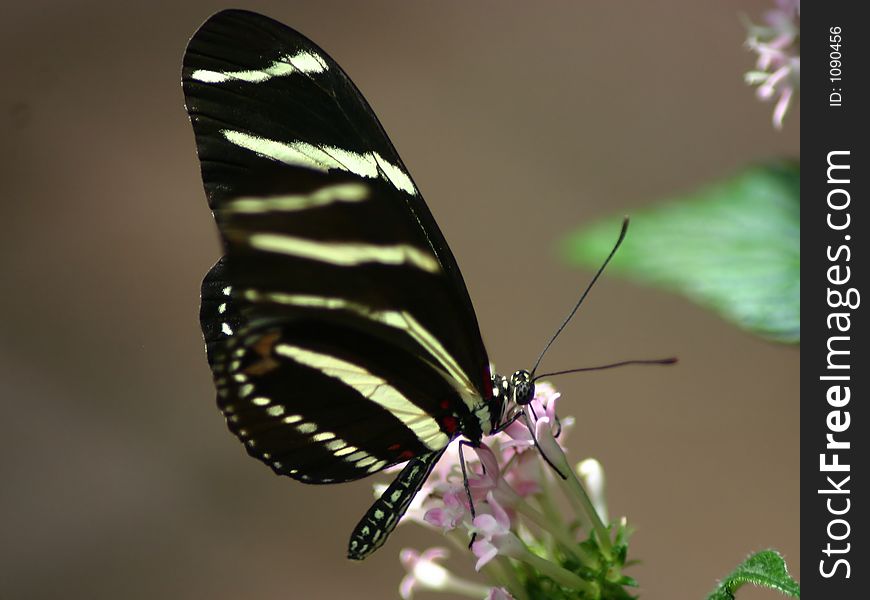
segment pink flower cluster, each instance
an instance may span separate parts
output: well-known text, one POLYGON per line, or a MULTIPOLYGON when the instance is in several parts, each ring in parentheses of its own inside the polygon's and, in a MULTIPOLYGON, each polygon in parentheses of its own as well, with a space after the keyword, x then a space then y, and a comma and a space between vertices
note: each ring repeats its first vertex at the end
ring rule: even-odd
MULTIPOLYGON (((537 452, 528 452, 536 445, 526 424, 520 419, 469 452, 467 448, 464 453, 467 468, 468 486, 474 506, 473 515, 460 467, 459 444, 453 443, 439 462, 409 509, 405 518, 424 523, 446 532, 461 528, 477 534, 475 554, 479 559, 478 570, 491 559, 490 549, 482 543, 495 543, 501 529, 510 529, 511 512, 516 503, 540 490, 541 480, 545 475, 537 452)), ((534 427, 548 430, 550 437, 557 436, 561 442, 574 420, 569 418, 560 423, 555 416, 555 406, 560 395, 547 382, 536 385, 536 394, 528 410, 534 427)))
MULTIPOLYGON (((540 493, 545 479, 554 477, 535 447, 536 438, 540 445, 550 444, 563 456, 565 435, 573 423, 571 417, 560 421, 556 416, 555 407, 560 395, 548 383, 537 383, 535 396, 528 409, 530 423, 536 432, 534 440, 525 419, 519 419, 478 447, 465 446, 463 453, 466 464, 468 491, 465 486, 460 464, 460 445, 454 441, 436 466, 404 517, 404 521, 414 521, 439 530, 463 547, 474 535, 471 550, 476 559, 475 569, 480 571, 498 556, 529 558, 526 544, 517 535, 517 514, 530 496, 540 493)), ((402 598, 411 598, 414 592, 423 589, 457 592, 490 600, 512 600, 513 596, 502 586, 488 587, 458 578, 436 562, 447 557, 446 549, 434 548, 421 553, 408 549, 402 551, 401 560, 408 573, 399 588, 402 598)))
POLYGON ((744 77, 749 84, 758 85, 756 93, 760 99, 767 101, 777 98, 773 114, 773 122, 776 129, 781 129, 784 117, 800 88, 800 0, 776 0, 777 8, 768 12, 765 16, 765 25, 750 25, 746 45, 759 56, 756 61, 756 69, 747 73, 744 77))

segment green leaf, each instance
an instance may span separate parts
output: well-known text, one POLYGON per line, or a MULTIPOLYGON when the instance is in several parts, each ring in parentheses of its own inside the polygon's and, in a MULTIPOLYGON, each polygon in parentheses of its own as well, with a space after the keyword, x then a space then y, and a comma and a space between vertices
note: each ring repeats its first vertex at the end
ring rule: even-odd
MULTIPOLYGON (((631 224, 625 241, 608 269, 627 277, 678 292, 711 309, 743 328, 775 341, 793 343, 800 341, 800 171, 797 163, 778 163, 750 168, 734 177, 689 195, 631 215, 631 224)), ((572 234, 563 241, 563 252, 569 262, 596 269, 610 251, 619 231, 621 216, 601 221, 572 234)))
POLYGON ((715 590, 708 596, 706 600, 733 600, 735 592, 746 583, 750 583, 760 587, 770 588, 792 597, 800 598, 800 586, 788 574, 785 562, 779 553, 773 550, 764 550, 750 556, 733 571, 726 579, 719 583, 715 590))

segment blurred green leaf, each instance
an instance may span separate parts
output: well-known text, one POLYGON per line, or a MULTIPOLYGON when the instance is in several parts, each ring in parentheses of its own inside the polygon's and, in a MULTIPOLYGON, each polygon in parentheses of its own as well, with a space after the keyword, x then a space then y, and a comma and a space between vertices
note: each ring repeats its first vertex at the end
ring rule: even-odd
POLYGON ((800 586, 788 574, 785 562, 781 555, 773 550, 765 550, 752 555, 739 565, 727 578, 720 582, 714 591, 708 596, 706 600, 731 600, 735 598, 734 593, 741 587, 747 583, 776 590, 788 596, 800 598, 800 586))
MULTIPOLYGON (((775 341, 793 343, 800 341, 800 171, 797 163, 779 163, 750 168, 730 179, 633 215, 627 238, 609 267, 615 273, 678 292, 715 311, 741 327, 775 341)), ((597 269, 616 240, 622 216, 601 221, 572 234, 564 240, 563 253, 571 263, 597 269)))

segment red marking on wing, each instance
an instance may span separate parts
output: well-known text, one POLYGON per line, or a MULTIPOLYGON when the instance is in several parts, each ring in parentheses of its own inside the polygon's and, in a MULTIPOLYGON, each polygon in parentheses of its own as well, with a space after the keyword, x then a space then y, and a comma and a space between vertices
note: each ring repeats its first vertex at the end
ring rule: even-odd
POLYGON ((446 416, 442 418, 442 424, 447 432, 452 435, 458 428, 458 421, 455 417, 451 416, 446 416))
POLYGON ((484 399, 487 400, 491 399, 493 396, 492 374, 489 364, 484 368, 483 375, 483 383, 482 387, 484 399))

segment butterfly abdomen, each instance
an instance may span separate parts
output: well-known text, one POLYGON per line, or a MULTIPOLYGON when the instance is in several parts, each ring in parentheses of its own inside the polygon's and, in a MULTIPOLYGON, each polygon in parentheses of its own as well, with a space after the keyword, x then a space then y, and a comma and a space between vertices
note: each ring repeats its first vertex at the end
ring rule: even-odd
POLYGON ((348 557, 355 560, 362 560, 382 546, 405 512, 419 490, 444 452, 444 449, 422 455, 411 459, 396 478, 374 503, 353 531, 349 542, 348 557))

